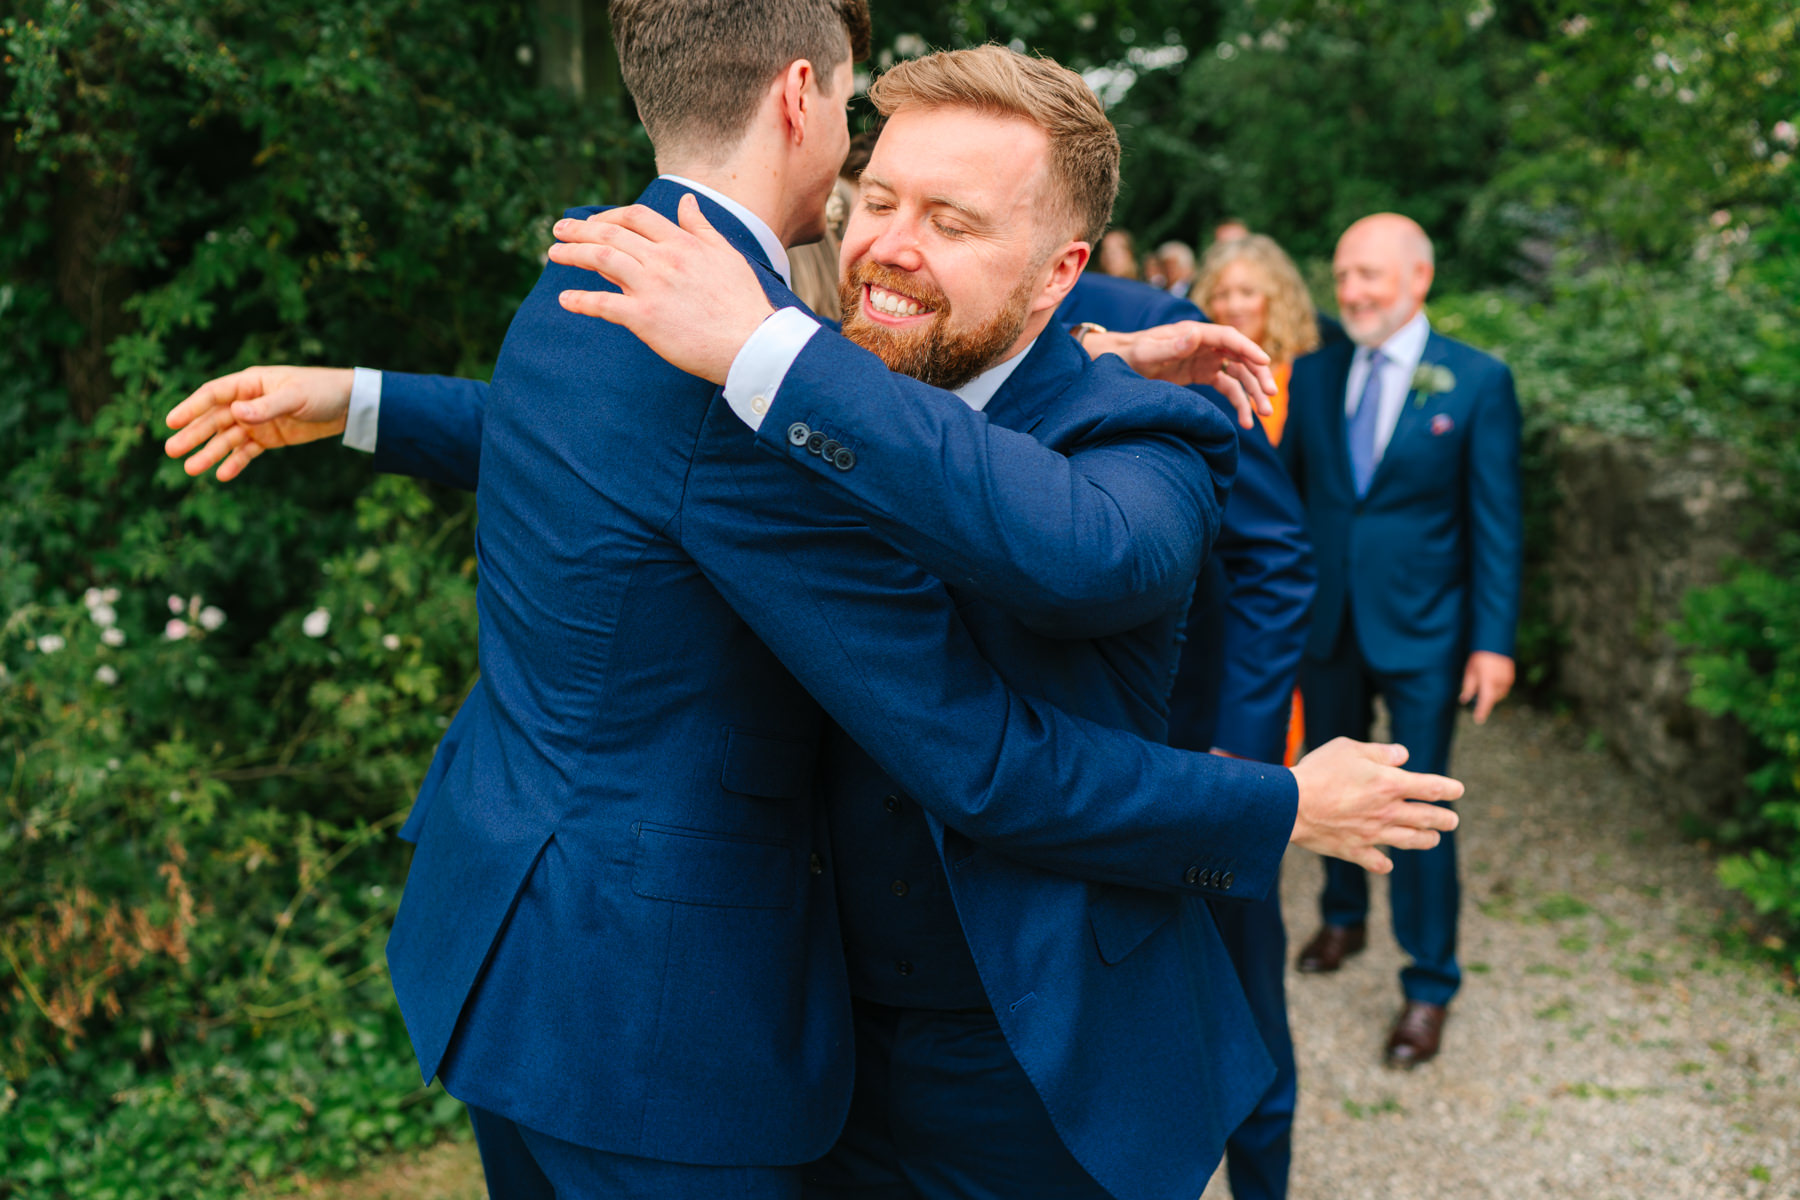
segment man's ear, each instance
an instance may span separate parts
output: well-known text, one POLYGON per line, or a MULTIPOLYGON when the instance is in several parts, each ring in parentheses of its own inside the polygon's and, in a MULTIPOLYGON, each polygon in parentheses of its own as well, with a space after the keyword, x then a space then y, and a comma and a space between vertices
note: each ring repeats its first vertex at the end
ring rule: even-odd
POLYGON ((1417 261, 1414 266, 1414 279, 1418 298, 1421 304, 1429 293, 1435 276, 1435 265, 1428 261, 1417 261))
POLYGON ((796 146, 804 140, 809 119, 816 119, 818 106, 822 100, 817 73, 810 61, 798 58, 787 67, 779 78, 781 114, 787 138, 796 146))
POLYGON ((1034 313, 1059 307, 1082 273, 1092 254, 1092 245, 1084 241, 1071 241, 1055 251, 1048 263, 1049 273, 1043 286, 1032 303, 1030 311, 1034 313))

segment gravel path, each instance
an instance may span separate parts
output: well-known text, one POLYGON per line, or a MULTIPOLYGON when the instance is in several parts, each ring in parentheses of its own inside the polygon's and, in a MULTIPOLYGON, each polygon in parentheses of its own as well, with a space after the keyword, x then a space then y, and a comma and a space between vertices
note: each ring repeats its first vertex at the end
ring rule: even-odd
MULTIPOLYGON (((1455 769, 1470 789, 1462 811, 1464 981, 1437 1061, 1411 1074, 1388 1071, 1378 1062, 1388 1023, 1397 1009, 1400 957, 1387 924, 1384 886, 1375 884, 1370 947, 1334 977, 1288 977, 1302 1076, 1292 1194, 1295 1200, 1706 1200, 1741 1197, 1800 1200, 1800 1004, 1768 966, 1722 956, 1714 934, 1737 908, 1714 881, 1707 857, 1606 754, 1578 748, 1578 730, 1528 708, 1503 708, 1486 728, 1460 730, 1455 769)), ((355 1180, 306 1191, 321 1200, 479 1199, 481 1190, 474 1150, 465 1143, 391 1161, 355 1180)), ((1320 860, 1296 851, 1284 870, 1284 901, 1295 946, 1313 930, 1320 860)), ((1220 1175, 1203 1200, 1227 1200, 1220 1175)))
MULTIPOLYGON (((1658 813, 1654 797, 1603 753, 1580 749, 1573 729, 1531 709, 1511 706, 1480 730, 1465 722, 1453 767, 1469 788, 1461 827, 1464 892, 1461 938, 1466 975, 1437 1061, 1410 1074, 1383 1069, 1379 1054, 1400 998, 1396 973, 1401 963, 1378 882, 1368 950, 1333 976, 1287 978, 1302 1079, 1292 1193, 1296 1200, 1427 1200, 1487 1197, 1708 1200, 1715 1197, 1800 1198, 1800 1004, 1769 967, 1722 956, 1714 934, 1736 909, 1715 881, 1705 854, 1681 836, 1678 821, 1658 813)), ((1321 860, 1296 851, 1285 867, 1282 896, 1294 947, 1314 930, 1321 860)), ((1228 1197, 1221 1174, 1203 1200, 1228 1197)))

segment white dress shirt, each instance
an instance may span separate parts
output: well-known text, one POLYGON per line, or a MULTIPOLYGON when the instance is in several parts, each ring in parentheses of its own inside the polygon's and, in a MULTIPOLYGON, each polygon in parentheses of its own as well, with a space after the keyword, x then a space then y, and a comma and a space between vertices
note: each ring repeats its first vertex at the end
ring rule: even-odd
MULTIPOLYGON (((371 453, 376 449, 382 382, 381 371, 359 367, 354 372, 348 417, 343 442, 347 447, 371 453)), ((790 259, 779 239, 767 223, 739 202, 709 186, 681 176, 666 174, 658 178, 689 189, 708 198, 727 210, 748 229, 767 256, 771 267, 791 289, 792 283, 790 259)), ((797 347, 788 362, 799 353, 797 347)))
MULTIPOLYGON (((731 408, 753 431, 758 430, 777 394, 785 375, 813 335, 821 328, 820 322, 800 309, 789 307, 777 311, 763 322, 740 349, 729 370, 723 393, 731 408)), ((981 412, 1035 344, 1036 338, 1017 354, 993 366, 953 393, 972 409, 981 412)))
MULTIPOLYGON (((1378 465, 1391 438, 1421 359, 1430 333, 1430 325, 1422 310, 1377 347, 1383 356, 1372 465, 1378 465)), ((1368 375, 1371 347, 1358 347, 1354 354, 1346 386, 1344 408, 1346 421, 1354 416, 1368 375)))

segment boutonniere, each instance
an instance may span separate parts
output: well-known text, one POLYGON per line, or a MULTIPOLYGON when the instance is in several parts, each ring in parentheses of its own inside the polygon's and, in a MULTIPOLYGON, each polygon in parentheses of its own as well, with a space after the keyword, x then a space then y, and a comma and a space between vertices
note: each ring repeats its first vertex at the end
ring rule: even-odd
POLYGON ((1456 378, 1448 368, 1440 364, 1422 363, 1416 368, 1411 380, 1410 389, 1414 394, 1414 408, 1422 407, 1431 396, 1452 391, 1456 385, 1456 378))

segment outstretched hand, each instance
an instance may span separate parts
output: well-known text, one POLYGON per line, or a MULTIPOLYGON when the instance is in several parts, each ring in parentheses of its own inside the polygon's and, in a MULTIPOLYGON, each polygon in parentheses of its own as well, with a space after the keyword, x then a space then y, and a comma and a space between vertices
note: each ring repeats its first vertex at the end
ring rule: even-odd
POLYGON ((1082 342, 1093 356, 1113 352, 1144 377, 1186 385, 1204 385, 1216 388, 1235 406, 1242 428, 1251 428, 1257 414, 1272 415, 1270 399, 1278 390, 1267 353, 1249 338, 1230 326, 1187 320, 1132 333, 1100 332, 1089 333, 1082 342))
POLYGON ((691 192, 680 199, 678 226, 646 206, 634 205, 597 213, 583 221, 561 219, 553 229, 560 240, 548 251, 551 261, 595 272, 619 288, 619 292, 567 290, 559 298, 564 309, 621 324, 674 367, 722 385, 739 350, 773 310, 749 262, 706 220, 691 192))
POLYGON ((177 432, 165 441, 165 453, 172 458, 187 457, 183 468, 189 476, 198 476, 216 465, 219 481, 235 479, 263 450, 301 444, 345 432, 354 374, 350 368, 256 366, 208 381, 167 414, 166 423, 177 432))
POLYGON ((1454 811, 1423 801, 1450 801, 1463 796, 1463 784, 1451 778, 1400 770, 1409 755, 1404 745, 1362 743, 1340 737, 1309 753, 1292 769, 1299 787, 1299 811, 1290 841, 1327 856, 1352 862, 1378 874, 1390 873, 1393 863, 1378 847, 1414 850, 1436 847, 1443 832, 1455 829, 1459 821, 1454 811))

